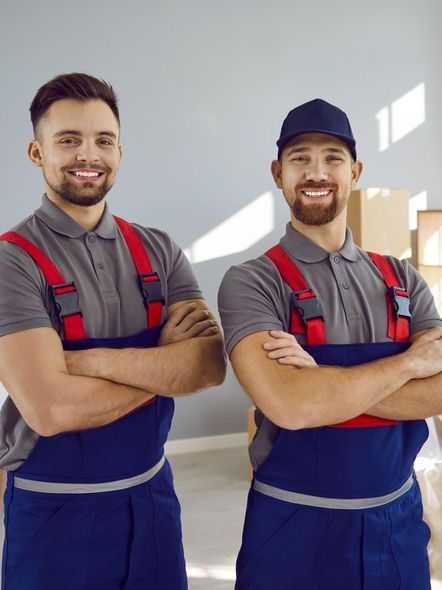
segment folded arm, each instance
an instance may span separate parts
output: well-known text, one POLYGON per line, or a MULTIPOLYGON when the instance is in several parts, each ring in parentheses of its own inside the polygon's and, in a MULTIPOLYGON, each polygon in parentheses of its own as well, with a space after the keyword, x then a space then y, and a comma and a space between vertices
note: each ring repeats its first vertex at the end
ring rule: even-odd
POLYGON ((416 341, 408 351, 395 356, 352 367, 319 367, 303 361, 301 367, 294 369, 292 363, 283 361, 284 355, 279 357, 265 346, 270 340, 268 332, 259 332, 246 337, 237 344, 231 354, 231 363, 242 386, 265 415, 276 424, 287 429, 309 428, 342 422, 364 413, 401 388, 412 379, 429 377, 442 371, 442 329, 435 328, 416 341))
POLYGON ((176 396, 190 394, 202 389, 221 384, 224 380, 226 365, 223 336, 204 300, 188 300, 171 305, 168 309, 169 319, 163 329, 160 339, 159 346, 151 348, 101 349, 94 349, 66 354, 69 371, 76 374, 97 377, 143 389, 164 396, 176 396), (195 313, 204 314, 205 317, 195 322, 189 314, 184 312, 192 305, 195 313), (173 334, 180 333, 180 326, 183 339, 175 338, 173 334), (198 334, 198 323, 204 328, 198 334))
MULTIPOLYGON (((368 414, 378 417, 395 420, 410 420, 423 419, 437 415, 442 413, 442 372, 430 377, 411 380, 392 394, 368 410, 368 414)), ((428 332, 427 330, 414 334, 411 338, 411 342, 415 341, 418 337, 428 332)))
POLYGON ((153 397, 149 392, 96 378, 70 375, 66 365, 63 348, 58 334, 51 328, 35 328, 10 334, 0 338, 0 379, 28 425, 42 436, 48 436, 68 431, 92 428, 108 424, 127 414, 153 397))

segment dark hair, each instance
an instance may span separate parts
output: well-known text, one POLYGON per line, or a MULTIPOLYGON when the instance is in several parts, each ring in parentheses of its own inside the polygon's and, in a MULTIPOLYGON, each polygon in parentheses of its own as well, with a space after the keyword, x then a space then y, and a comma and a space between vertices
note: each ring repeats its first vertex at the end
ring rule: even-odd
POLYGON ((120 125, 119 113, 117 104, 118 100, 116 95, 111 85, 105 81, 84 73, 71 73, 69 74, 62 74, 54 78, 39 88, 31 104, 30 109, 31 119, 33 127, 35 133, 38 122, 54 102, 64 99, 75 99, 80 100, 101 99, 110 107, 120 125))

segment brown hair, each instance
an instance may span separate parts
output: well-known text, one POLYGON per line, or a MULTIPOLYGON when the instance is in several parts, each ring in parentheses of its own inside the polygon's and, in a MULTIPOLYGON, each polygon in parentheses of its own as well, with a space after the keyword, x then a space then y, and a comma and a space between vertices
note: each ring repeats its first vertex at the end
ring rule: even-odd
POLYGON ((54 78, 39 88, 30 106, 31 121, 35 132, 39 121, 53 103, 59 100, 70 98, 80 100, 101 99, 110 107, 120 125, 119 113, 117 104, 118 100, 116 95, 111 85, 105 81, 84 73, 71 73, 69 74, 62 74, 54 78))

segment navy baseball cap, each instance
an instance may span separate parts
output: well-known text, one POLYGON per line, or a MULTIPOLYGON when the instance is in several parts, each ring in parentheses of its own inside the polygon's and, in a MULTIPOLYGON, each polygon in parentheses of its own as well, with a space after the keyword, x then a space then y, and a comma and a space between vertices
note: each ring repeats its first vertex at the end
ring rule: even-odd
POLYGON ((301 105, 290 111, 284 121, 281 130, 280 136, 277 142, 279 159, 283 147, 289 141, 295 137, 307 133, 321 133, 333 136, 343 141, 347 144, 354 159, 357 160, 356 148, 356 144, 348 118, 345 112, 333 105, 321 99, 317 98, 301 105))

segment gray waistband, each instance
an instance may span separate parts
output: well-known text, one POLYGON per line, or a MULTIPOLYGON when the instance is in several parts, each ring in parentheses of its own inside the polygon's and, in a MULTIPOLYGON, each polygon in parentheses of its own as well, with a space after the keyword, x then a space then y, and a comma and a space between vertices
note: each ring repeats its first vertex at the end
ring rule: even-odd
POLYGON ((77 494, 97 493, 122 490, 147 482, 154 477, 163 466, 166 458, 163 456, 158 463, 147 471, 139 475, 130 478, 100 483, 63 483, 39 481, 26 479, 14 476, 14 486, 20 489, 30 491, 46 493, 77 494))
POLYGON ((332 509, 340 509, 353 510, 371 508, 384 505, 396 499, 407 492, 411 487, 414 480, 411 474, 407 481, 397 490, 384 496, 367 498, 347 499, 331 498, 314 496, 297 493, 274 487, 256 480, 254 483, 254 489, 261 493, 279 500, 302 505, 332 509))

